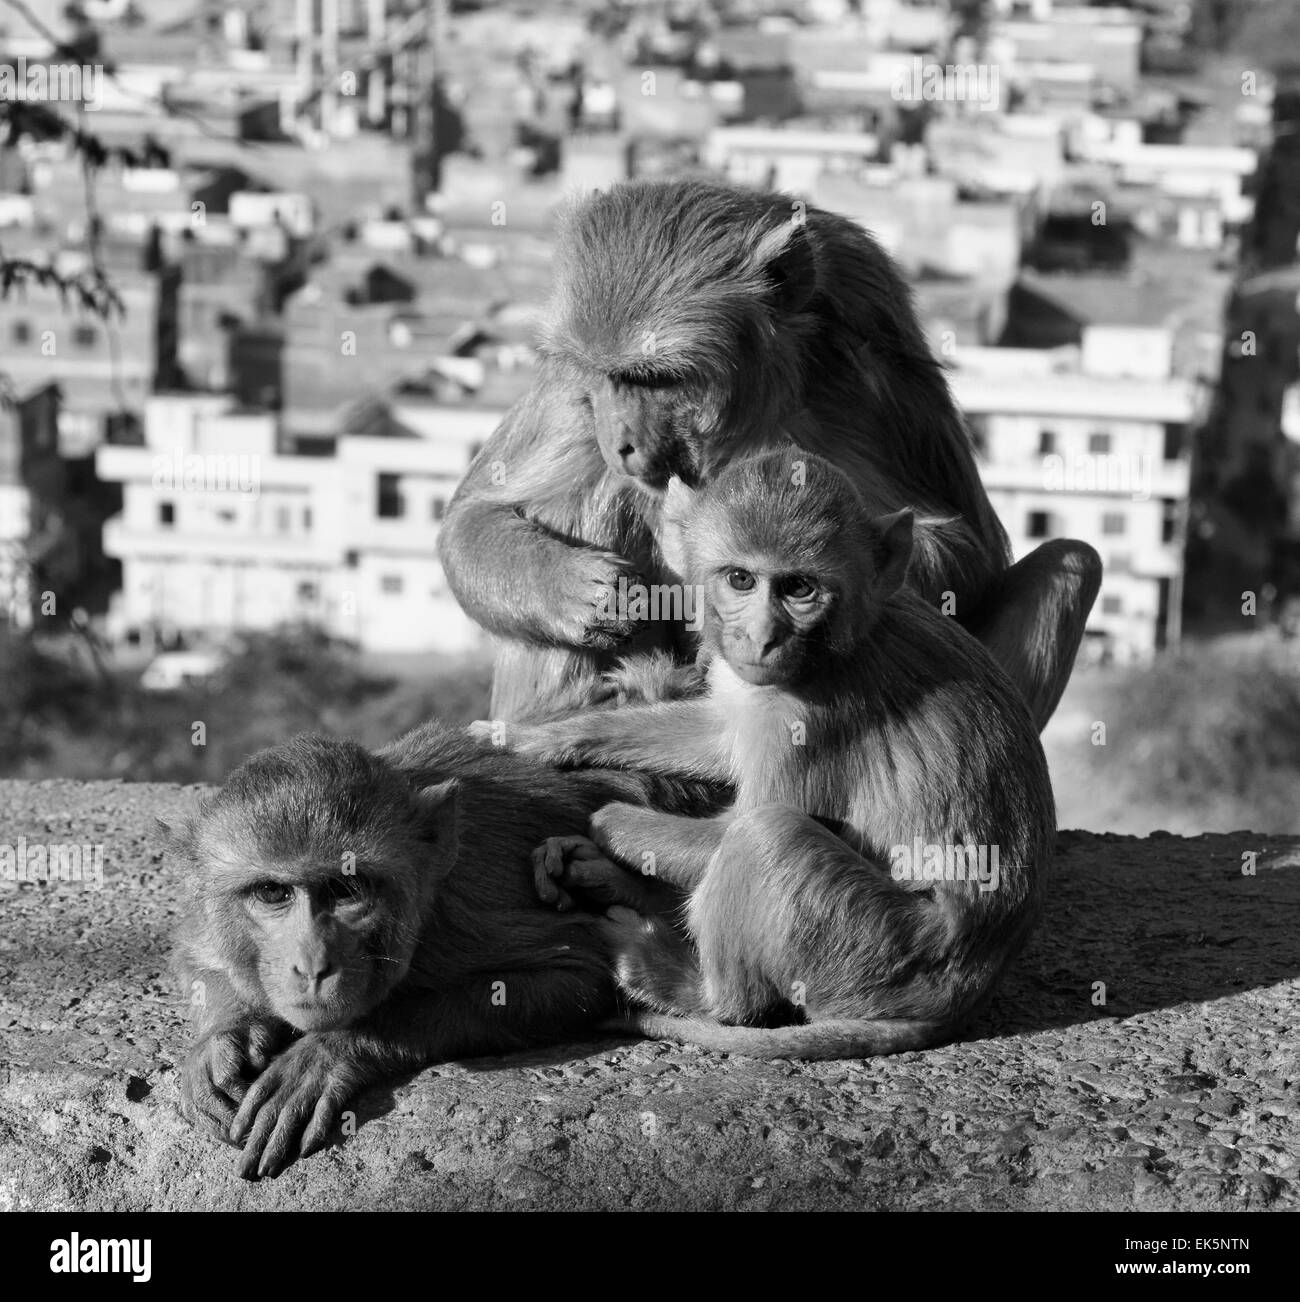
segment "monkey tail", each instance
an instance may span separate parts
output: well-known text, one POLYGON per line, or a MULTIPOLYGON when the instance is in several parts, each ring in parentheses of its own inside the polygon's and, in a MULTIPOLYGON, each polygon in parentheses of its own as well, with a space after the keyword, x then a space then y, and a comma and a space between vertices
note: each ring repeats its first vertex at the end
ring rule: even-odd
POLYGON ((623 1029, 633 1029, 646 1037, 699 1045, 714 1052, 727 1052, 760 1059, 790 1058, 831 1059, 879 1056, 936 1046, 952 1036, 952 1028, 948 1022, 900 1019, 865 1019, 839 1018, 786 1027, 764 1028, 730 1026, 707 1019, 638 1012, 618 1025, 623 1029))

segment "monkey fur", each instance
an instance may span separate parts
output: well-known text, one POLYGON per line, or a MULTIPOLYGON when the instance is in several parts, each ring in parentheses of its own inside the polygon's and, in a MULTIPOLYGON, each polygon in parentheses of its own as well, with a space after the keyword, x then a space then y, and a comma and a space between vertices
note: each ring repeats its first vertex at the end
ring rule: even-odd
POLYGON ((553 837, 536 851, 540 895, 562 904, 593 889, 615 930, 619 984, 641 1009, 632 1020, 643 1033, 756 1056, 840 1057, 922 1048, 950 1038, 982 1007, 1039 916, 1054 843, 1055 815, 1046 762, 1025 703, 985 649, 953 620, 942 616, 904 583, 912 546, 910 510, 874 518, 846 475, 827 462, 792 449, 736 462, 700 490, 671 485, 665 507, 677 566, 704 591, 706 695, 505 728, 505 743, 524 754, 562 764, 617 766, 731 784, 735 803, 714 818, 688 817, 618 802, 593 815, 590 837, 553 837), (666 884, 686 893, 684 936, 673 911, 650 898, 666 884))
POLYGON ((439 541, 448 583, 467 613, 497 638, 498 652, 490 714, 505 721, 552 714, 568 690, 591 687, 616 659, 657 650, 689 661, 696 645, 678 621, 640 619, 618 602, 626 587, 674 581, 662 555, 660 519, 664 486, 672 475, 698 487, 739 456, 792 442, 829 460, 847 474, 873 515, 911 506, 917 511, 910 583, 929 603, 954 602, 957 617, 987 643, 1044 724, 1066 683, 1099 582, 1100 560, 1087 545, 1055 539, 1010 569, 1007 540, 981 483, 965 427, 916 318, 909 289, 891 258, 858 224, 790 197, 692 180, 623 183, 571 206, 558 230, 553 298, 541 335, 535 380, 473 462, 449 507, 439 541))

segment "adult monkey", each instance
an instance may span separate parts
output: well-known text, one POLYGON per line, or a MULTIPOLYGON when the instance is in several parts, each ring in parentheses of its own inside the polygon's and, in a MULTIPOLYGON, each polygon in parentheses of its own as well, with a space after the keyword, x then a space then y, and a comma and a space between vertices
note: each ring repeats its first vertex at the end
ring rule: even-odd
POLYGON ((448 579, 465 612, 500 639, 490 714, 504 720, 553 710, 592 683, 620 655, 666 647, 685 659, 692 651, 677 627, 640 624, 617 607, 620 582, 668 580, 658 544, 661 493, 672 474, 695 487, 736 457, 789 439, 847 472, 873 515, 911 505, 918 515, 910 583, 931 604, 952 593, 957 618, 984 642, 1024 694, 1041 728, 1065 686, 1100 579, 1100 563, 1092 547, 1062 540, 1049 542, 1010 569, 1006 537, 982 487, 963 424, 915 317, 908 288, 891 259, 860 226, 788 197, 688 180, 621 184, 568 210, 558 233, 553 301, 540 338, 536 380, 472 463, 448 510, 439 544, 448 579))

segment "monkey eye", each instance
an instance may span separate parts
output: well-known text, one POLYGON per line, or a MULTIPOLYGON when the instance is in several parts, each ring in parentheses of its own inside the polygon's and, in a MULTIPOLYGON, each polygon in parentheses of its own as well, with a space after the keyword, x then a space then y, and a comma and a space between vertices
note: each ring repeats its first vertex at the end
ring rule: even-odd
POLYGON ((269 906, 283 905, 291 901, 294 894, 293 887, 280 882, 266 881, 254 885, 250 891, 251 896, 260 903, 269 906))
POLYGON ((747 592, 753 589, 756 582, 755 577, 752 573, 739 568, 733 568, 726 573, 726 581, 732 589, 741 592, 747 592))
POLYGON ((782 584, 783 595, 793 600, 802 602, 811 600, 818 593, 818 586, 815 581, 804 576, 793 576, 784 580, 782 584))

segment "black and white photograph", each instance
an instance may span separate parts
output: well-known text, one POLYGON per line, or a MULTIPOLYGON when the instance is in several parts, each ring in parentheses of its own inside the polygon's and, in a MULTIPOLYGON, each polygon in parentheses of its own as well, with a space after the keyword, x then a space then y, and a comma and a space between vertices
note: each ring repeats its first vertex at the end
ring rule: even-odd
POLYGON ((456 1224, 508 1212, 540 1235, 608 1213, 658 1214, 768 1255, 760 1212, 804 1213, 841 1255, 828 1213, 881 1213, 885 1243, 943 1278, 1008 1234, 1043 1268, 1086 1283, 1136 1274, 1273 1278, 1281 1212, 1300 1210, 1300 0, 0 0, 0 1212, 0 1243, 33 1285, 196 1287, 191 1249, 221 1224, 255 1256, 289 1239, 310 1273, 270 1263, 261 1283, 335 1281, 329 1246, 364 1223, 386 1272, 405 1270, 456 1224))

